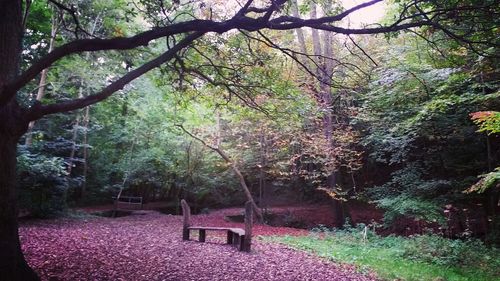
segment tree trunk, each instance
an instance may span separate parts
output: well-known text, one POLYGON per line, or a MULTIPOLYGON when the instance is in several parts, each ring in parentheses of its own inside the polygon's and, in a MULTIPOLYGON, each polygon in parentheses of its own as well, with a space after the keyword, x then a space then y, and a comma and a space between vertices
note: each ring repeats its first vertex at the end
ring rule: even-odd
MULTIPOLYGON (((320 58, 322 54, 321 42, 320 41, 319 33, 317 29, 311 29, 312 34, 313 48, 314 60, 316 61, 315 66, 320 66, 320 58)), ((316 6, 315 2, 312 2, 311 5, 310 18, 312 19, 316 19, 317 17, 317 13, 316 6)), ((315 75, 319 78, 322 77, 321 68, 321 67, 316 67, 315 75)))
MULTIPOLYGON (((48 73, 48 69, 45 69, 41 72, 40 79, 36 99, 36 101, 41 101, 45 94, 45 90, 47 82, 46 81, 48 73)), ((55 39, 58 28, 58 24, 56 15, 57 14, 53 13, 52 18, 51 35, 49 43, 48 53, 52 52, 54 48, 55 39)), ((31 146, 33 139, 32 131, 35 125, 35 121, 31 121, 28 126, 28 130, 26 135, 25 144, 27 146, 31 146)))
POLYGON ((85 112, 83 118, 83 126, 84 130, 83 134, 83 165, 84 163, 83 172, 83 183, 81 188, 80 199, 81 201, 85 196, 87 188, 87 184, 88 164, 88 132, 89 118, 89 114, 90 106, 85 107, 85 112))
POLYGON ((68 162, 68 168, 67 170, 68 174, 68 178, 72 177, 71 176, 71 173, 73 169, 74 161, 74 159, 76 155, 77 149, 77 145, 76 141, 77 141, 78 130, 80 119, 80 118, 81 117, 77 116, 75 123, 73 127, 72 146, 72 151, 71 149, 70 156, 68 162))
MULTIPOLYGON (((0 221, 0 280, 39 280, 38 276, 27 264, 22 253, 19 239, 17 218, 18 212, 16 178, 16 154, 17 144, 20 138, 27 130, 28 122, 23 116, 23 111, 14 98, 0 105, 0 221)), ((21 50, 21 43, 23 30, 22 19, 22 1, 0 0, 0 97, 4 94, 2 90, 4 85, 12 81, 18 73, 21 50)))
POLYGON ((266 192, 266 174, 264 170, 267 166, 267 154, 266 137, 263 128, 260 132, 260 136, 259 140, 260 146, 260 159, 259 180, 259 204, 264 208, 268 207, 267 206, 267 201, 265 205, 264 203, 264 197, 266 192))
POLYGON ((12 129, 10 125, 15 124, 15 122, 9 122, 12 109, 18 105, 13 102, 7 106, 0 108, 0 119, 3 125, 0 125, 0 223, 0 280, 39 280, 34 271, 27 265, 21 250, 18 232, 18 226, 17 217, 18 213, 17 198, 16 175, 16 148, 21 135, 18 128, 12 129))
POLYGON ((252 196, 244 178, 242 174, 236 165, 230 160, 228 161, 226 157, 222 156, 221 152, 220 150, 216 151, 226 160, 226 162, 230 163, 233 170, 238 177, 240 182, 240 186, 241 186, 249 202, 252 204, 254 213, 256 214, 258 221, 262 223, 264 220, 262 212, 260 208, 258 207, 253 199, 253 196, 252 196))
MULTIPOLYGON (((295 29, 297 35, 297 39, 299 44, 300 51, 304 56, 307 54, 307 50, 306 46, 304 33, 302 29, 300 28, 296 28, 298 29, 295 29)), ((300 14, 299 12, 297 0, 293 0, 291 1, 292 15, 295 17, 300 18, 300 14)), ((310 62, 307 58, 303 57, 298 57, 299 61, 306 67, 310 67, 310 62)))
MULTIPOLYGON (((322 123, 322 128, 325 139, 326 139, 330 149, 334 149, 336 144, 333 138, 334 125, 333 118, 333 110, 332 87, 331 83, 335 65, 334 66, 333 34, 328 31, 322 31, 321 38, 318 30, 312 29, 312 35, 313 51, 315 63, 315 73, 319 82, 319 88, 317 83, 314 88, 319 92, 317 96, 319 105, 323 114, 322 123)), ((341 201, 333 199, 332 203, 335 219, 341 228, 345 222, 345 215, 344 208, 341 201)), ((327 177, 327 185, 330 189, 335 190, 338 182, 338 177, 340 176, 339 171, 334 171, 327 177)), ((317 5, 311 2, 311 8, 310 15, 311 19, 317 18, 317 5)), ((297 34, 301 51, 306 49, 305 43, 302 43, 301 32, 297 32, 297 34)), ((331 0, 324 1, 324 7, 325 12, 331 10, 332 6, 331 0)), ((299 11, 294 8, 293 13, 297 16, 299 11)))

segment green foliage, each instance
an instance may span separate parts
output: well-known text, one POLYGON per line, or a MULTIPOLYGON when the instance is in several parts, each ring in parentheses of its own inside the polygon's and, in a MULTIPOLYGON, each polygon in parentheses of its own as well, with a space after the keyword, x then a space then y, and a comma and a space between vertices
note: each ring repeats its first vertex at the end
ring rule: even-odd
POLYGON ((435 235, 423 235, 405 239, 401 245, 402 251, 401 256, 406 259, 432 264, 452 267, 471 268, 475 267, 488 270, 487 266, 496 266, 500 265, 498 258, 498 250, 493 248, 486 247, 482 241, 474 239, 466 240, 453 240, 435 235))
MULTIPOLYGON (((375 75, 368 87, 367 92, 361 95, 362 105, 356 120, 357 126, 363 131, 361 142, 368 153, 367 168, 378 170, 376 184, 372 184, 367 193, 374 202, 385 210, 385 218, 388 223, 401 216, 406 216, 422 220, 443 222, 442 209, 444 205, 465 200, 462 191, 470 186, 472 178, 489 167, 486 158, 486 143, 474 133, 476 129, 468 117, 471 112, 500 108, 499 97, 498 69, 493 66, 498 60, 494 58, 484 58, 468 53, 458 53, 446 58, 437 58, 420 39, 408 34, 392 40, 393 46, 384 46, 382 54, 377 53, 377 58, 385 62, 384 66, 375 69, 375 75), (426 48, 429 52, 423 53, 426 48)), ((457 47, 450 43, 441 46, 440 50, 446 54, 455 52, 457 47)), ((473 116, 476 123, 486 124, 485 114, 477 114, 473 116)), ((494 127, 495 114, 488 114, 488 128, 494 127)))
POLYGON ((28 210, 31 216, 44 218, 60 215, 65 211, 66 205, 66 198, 67 190, 69 186, 67 176, 66 167, 63 159, 59 157, 48 156, 41 154, 33 154, 27 151, 21 151, 18 157, 18 180, 20 187, 20 204, 22 209, 28 210))
POLYGON ((424 180, 423 178, 425 171, 419 166, 411 165, 393 173, 391 180, 383 185, 371 188, 367 193, 374 199, 376 204, 386 210, 384 217, 387 223, 393 222, 395 219, 406 216, 421 220, 445 222, 442 214, 440 204, 444 201, 438 196, 451 188, 451 182, 444 180, 424 180))
POLYGON ((484 174, 480 176, 480 180, 465 191, 467 193, 477 192, 478 193, 482 193, 491 188, 496 187, 500 184, 500 167, 497 167, 495 170, 489 173, 484 174))
MULTIPOLYGON (((111 197, 104 194, 111 193, 114 197, 121 186, 125 187, 125 191, 135 196, 157 194, 163 194, 163 200, 172 200, 177 201, 179 197, 188 197, 201 204, 232 204, 230 196, 224 196, 238 190, 238 185, 225 165, 222 165, 218 157, 177 129, 176 124, 184 123, 186 127, 209 127, 214 117, 213 112, 202 103, 182 103, 183 101, 175 90, 170 87, 156 85, 154 76, 148 76, 135 82, 127 93, 127 98, 120 96, 113 97, 110 103, 104 103, 94 107, 93 122, 96 128, 90 139, 91 145, 100 148, 91 154, 91 164, 94 170, 89 179, 91 186, 106 187, 96 193, 103 197, 111 197), (145 90, 148 95, 142 95, 145 90)), ((236 195, 233 200, 239 200, 236 195)))
POLYGON ((453 240, 433 235, 426 235, 410 237, 397 237, 393 236, 385 237, 378 236, 363 225, 359 225, 354 228, 350 228, 340 231, 336 230, 332 231, 324 229, 319 232, 314 232, 308 237, 275 237, 265 238, 266 241, 278 242, 283 243, 297 249, 303 250, 334 261, 355 265, 360 272, 375 272, 377 276, 385 280, 494 280, 499 273, 500 259, 500 250, 485 246, 480 240, 453 240))
POLYGON ((25 50, 23 53, 23 64, 26 64, 31 61, 38 59, 47 53, 51 31, 51 19, 53 11, 47 3, 43 1, 33 1, 30 8, 30 12, 26 26, 25 36, 23 38, 23 49, 25 50))

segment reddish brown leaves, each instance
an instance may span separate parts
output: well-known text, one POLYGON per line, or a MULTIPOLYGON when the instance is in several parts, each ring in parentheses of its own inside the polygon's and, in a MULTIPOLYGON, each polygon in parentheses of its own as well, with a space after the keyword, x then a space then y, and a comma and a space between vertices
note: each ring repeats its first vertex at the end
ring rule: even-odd
MULTIPOLYGON (((24 252, 29 263, 39 274, 43 280, 373 280, 368 277, 354 273, 353 269, 339 267, 331 263, 279 245, 263 243, 255 239, 252 253, 238 252, 235 248, 224 245, 224 234, 207 233, 207 244, 193 241, 183 242, 181 238, 181 216, 172 216, 151 212, 144 215, 136 215, 114 219, 100 218, 85 220, 51 220, 31 222, 21 226, 20 233, 24 252)), ((193 221, 198 224, 223 226, 227 225, 242 226, 241 224, 224 222, 224 213, 236 211, 237 215, 241 210, 233 209, 215 212, 211 215, 193 216, 193 221)), ((256 225, 254 231, 255 235, 268 234, 279 235, 286 234, 301 235, 307 231, 288 228, 279 228, 256 225)))

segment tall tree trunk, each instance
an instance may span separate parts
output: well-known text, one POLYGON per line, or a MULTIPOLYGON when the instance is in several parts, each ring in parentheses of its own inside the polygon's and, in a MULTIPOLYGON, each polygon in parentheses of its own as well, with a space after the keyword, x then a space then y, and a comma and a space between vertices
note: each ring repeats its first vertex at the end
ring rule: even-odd
MULTIPOLYGON (((80 113, 78 113, 75 120, 75 124, 73 125, 72 146, 72 151, 71 149, 68 165, 68 179, 69 177, 70 179, 73 166, 74 158, 76 155, 78 148, 77 143, 78 135, 78 131, 80 123, 80 113)), ((83 87, 84 86, 80 85, 78 97, 81 98, 83 97, 83 87)))
POLYGON ((265 205, 264 203, 264 199, 266 191, 265 192, 266 186, 266 175, 264 169, 266 168, 267 164, 267 154, 266 137, 264 129, 262 129, 261 128, 259 141, 260 145, 260 159, 259 180, 259 203, 263 208, 267 208, 267 201, 265 205))
MULTIPOLYGON (((314 87, 318 93, 317 97, 320 109, 323 113, 322 128, 324 136, 331 150, 335 147, 335 142, 333 138, 333 128, 334 130, 333 117, 332 80, 334 68, 333 33, 324 30, 321 35, 318 30, 312 28, 312 40, 314 59, 315 63, 313 72, 320 84, 314 87)), ((337 223, 341 226, 345 223, 345 213, 341 201, 333 199, 332 204, 334 215, 337 223)), ((331 189, 335 189, 338 183, 339 171, 334 171, 327 177, 327 186, 331 189)), ((304 35, 301 31, 297 31, 298 39, 301 51, 306 50, 305 42, 300 37, 304 35)), ((311 8, 310 15, 311 19, 317 18, 317 5, 311 2, 311 8)), ((323 3, 323 9, 326 11, 331 10, 332 2, 328 0, 323 3)), ((292 4, 292 13, 298 17, 298 12, 296 0, 292 4)))
POLYGON ((83 172, 83 182, 80 197, 81 195, 81 199, 83 199, 85 195, 87 189, 87 185, 88 163, 88 130, 90 114, 90 106, 85 107, 85 111, 83 119, 83 126, 84 130, 83 134, 83 159, 84 163, 83 172))
POLYGON ((20 128, 9 128, 11 124, 19 123, 19 120, 13 119, 11 115, 14 108, 19 106, 12 101, 11 104, 0 108, 0 117, 3 125, 0 125, 0 226, 0 280, 38 280, 37 275, 33 272, 24 259, 19 240, 17 217, 18 212, 17 199, 16 174, 16 150, 18 142, 23 130, 20 128))
MULTIPOLYGON (((45 94, 46 85, 46 81, 48 73, 48 69, 45 69, 41 72, 40 79, 36 99, 36 101, 41 101, 45 94)), ((51 36, 49 42, 49 46, 48 53, 52 52, 54 48, 55 39, 58 27, 57 18, 55 12, 52 17, 51 36)), ((28 130, 26 135, 25 144, 27 146, 31 146, 33 139, 32 131, 35 125, 35 121, 31 121, 28 126, 28 130)))
MULTIPOLYGON (((300 28, 296 28, 298 29, 295 29, 297 35, 297 39, 299 43, 300 52, 304 55, 308 54, 307 53, 307 48, 306 46, 304 33, 302 29, 300 28)), ((295 17, 300 18, 300 14, 299 12, 297 0, 293 0, 291 1, 292 15, 295 17)), ((310 61, 306 59, 308 58, 302 58, 302 57, 297 59, 306 67, 310 67, 310 61)))
POLYGON ((68 170, 67 168, 68 174, 68 179, 69 177, 70 179, 73 166, 74 159, 76 155, 77 149, 77 142, 76 144, 78 133, 78 129, 80 122, 80 118, 78 115, 76 119, 75 118, 75 123, 73 126, 72 144, 72 148, 71 150, 69 159, 68 164, 68 170))
MULTIPOLYGON (((0 108, 0 120, 2 120, 0 127, 0 227, 0 280, 38 280, 37 276, 27 264, 22 253, 19 240, 17 216, 18 214, 16 176, 16 152, 17 144, 24 130, 21 128, 11 128, 11 124, 19 124, 18 118, 12 118, 12 111, 16 111, 17 104, 14 102, 8 105, 0 108)), ((25 130, 28 124, 25 123, 25 130)))
MULTIPOLYGON (((313 47, 313 51, 316 69, 315 73, 316 77, 317 77, 321 79, 322 75, 320 59, 322 52, 320 38, 319 33, 317 29, 311 29, 312 35, 313 47)), ((313 1, 311 4, 311 8, 310 15, 311 19, 316 19, 317 17, 317 9, 316 5, 313 1)))
MULTIPOLYGON (((18 232, 18 223, 17 218, 18 212, 16 178, 16 166, 17 162, 16 155, 17 144, 20 138, 27 130, 28 122, 23 116, 23 111, 14 98, 0 106, 0 224, 0 280, 39 280, 38 275, 27 265, 22 252, 18 232)), ((22 20, 22 1, 0 0, 0 96, 5 93, 2 92, 3 86, 13 80, 18 73, 21 50, 21 43, 23 31, 22 20)))

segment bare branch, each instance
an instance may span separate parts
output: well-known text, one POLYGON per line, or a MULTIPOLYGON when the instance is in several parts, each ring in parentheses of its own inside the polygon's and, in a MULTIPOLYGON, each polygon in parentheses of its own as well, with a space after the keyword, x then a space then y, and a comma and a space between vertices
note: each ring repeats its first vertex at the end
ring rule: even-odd
POLYGON ((284 16, 275 19, 274 22, 277 23, 283 23, 287 22, 294 23, 304 22, 304 26, 315 25, 327 23, 331 23, 340 21, 349 15, 354 12, 382 1, 383 0, 374 0, 367 2, 356 6, 341 13, 334 16, 328 16, 315 19, 304 20, 296 17, 284 16))
POLYGON ((378 66, 377 62, 358 44, 357 44, 351 36, 347 36, 354 45, 355 46, 370 60, 371 60, 372 63, 376 66, 378 66))
POLYGON ((48 0, 49 2, 53 4, 59 9, 63 11, 66 11, 72 18, 75 24, 75 30, 72 32, 74 33, 76 38, 78 38, 78 32, 79 30, 86 34, 86 35, 90 35, 81 25, 77 15, 77 11, 73 8, 71 8, 60 3, 54 0, 48 0))
POLYGON ((26 0, 24 4, 25 4, 24 9, 23 17, 22 22, 23 29, 27 28, 26 27, 27 21, 29 14, 30 9, 32 2, 32 0, 26 0))
MULTIPOLYGON (((213 146, 209 144, 199 137, 195 135, 186 129, 184 127, 182 124, 175 124, 176 127, 180 128, 183 132, 187 134, 194 139, 198 141, 208 148, 214 151, 218 152, 219 148, 215 146, 213 146)), ((231 159, 226 155, 224 153, 224 156, 221 154, 224 160, 230 163, 232 163, 231 159)))
POLYGON ((247 0, 247 1, 243 7, 237 12, 236 16, 242 16, 246 14, 247 13, 250 6, 253 2, 253 0, 247 0))

